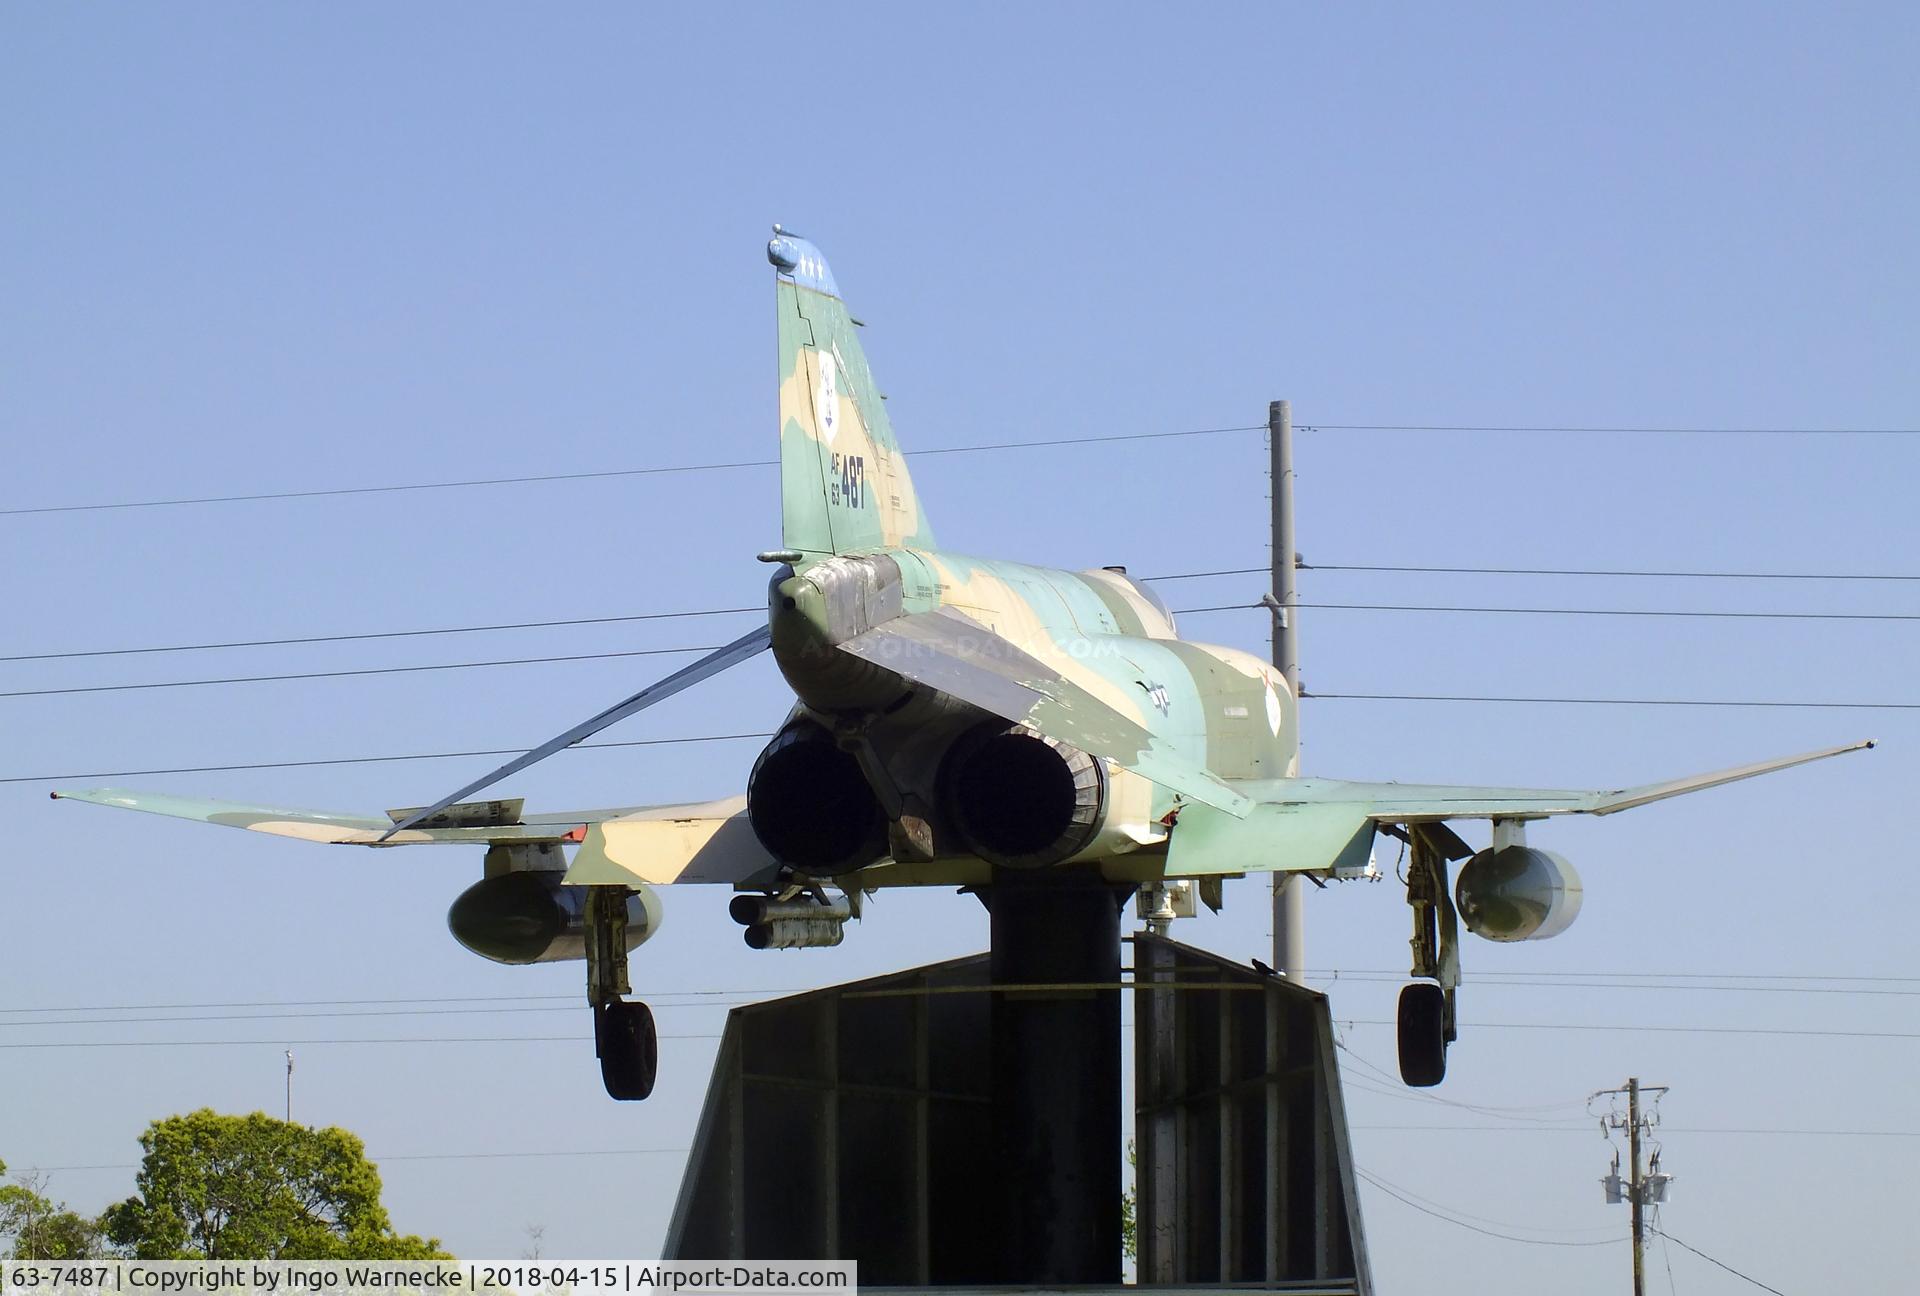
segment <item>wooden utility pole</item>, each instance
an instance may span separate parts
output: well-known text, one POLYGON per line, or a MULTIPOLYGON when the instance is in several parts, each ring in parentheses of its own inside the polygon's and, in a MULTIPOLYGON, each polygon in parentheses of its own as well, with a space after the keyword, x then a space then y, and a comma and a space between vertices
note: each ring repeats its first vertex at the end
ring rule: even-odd
MULTIPOLYGON (((1296 732, 1300 698, 1297 613, 1297 567, 1294 530, 1291 402, 1277 399, 1269 405, 1270 492, 1271 502, 1271 582, 1275 621, 1272 636, 1272 663, 1282 674, 1295 700, 1296 732)), ((1272 886, 1273 968, 1295 984, 1304 982, 1305 958, 1304 917, 1305 889, 1297 875, 1290 872, 1275 872, 1272 886)))
POLYGON ((1628 1121, 1629 1158, 1630 1162, 1629 1199, 1631 1216, 1633 1283, 1634 1296, 1644 1296, 1644 1255, 1643 1236, 1645 1184, 1641 1168, 1641 1126, 1639 1097, 1640 1093, 1637 1077, 1630 1077, 1627 1086, 1629 1108, 1628 1121))
POLYGON ((1647 1206, 1664 1202, 1670 1176, 1659 1171, 1659 1150, 1654 1151, 1650 1167, 1642 1169, 1643 1138, 1657 1122, 1657 1113, 1652 1119, 1642 1115, 1642 1096, 1652 1095, 1656 1102, 1668 1091, 1666 1086, 1643 1087, 1637 1077, 1630 1077, 1623 1088, 1601 1091, 1592 1098, 1626 1096, 1627 1112, 1623 1119, 1616 1107, 1601 1119, 1607 1131, 1626 1130, 1629 1160, 1625 1180, 1621 1179, 1619 1153, 1615 1150, 1610 1174, 1603 1180, 1609 1204, 1617 1204, 1624 1197, 1630 1208, 1634 1296, 1645 1295, 1644 1255, 1647 1206))

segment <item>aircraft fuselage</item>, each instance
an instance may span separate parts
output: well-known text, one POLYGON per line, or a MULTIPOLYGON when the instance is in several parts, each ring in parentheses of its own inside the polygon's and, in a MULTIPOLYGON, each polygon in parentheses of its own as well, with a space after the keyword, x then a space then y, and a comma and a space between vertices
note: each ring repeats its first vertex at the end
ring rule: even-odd
MULTIPOLYGON (((933 823, 933 845, 940 857, 951 857, 952 762, 969 740, 1006 722, 942 692, 936 682, 906 680, 882 654, 863 659, 838 648, 898 618, 939 611, 953 614, 955 625, 977 627, 980 651, 1011 644, 1029 672, 1037 665, 1071 675, 1097 699, 1226 778, 1277 779, 1293 772, 1297 750, 1296 704, 1278 670, 1249 652, 1179 640, 1172 617, 1151 589, 1112 568, 1073 572, 927 550, 900 548, 783 566, 769 589, 773 653, 800 702, 792 724, 817 726, 857 755, 889 821, 918 811, 933 823)), ((1104 787, 1099 826, 1075 846, 1070 858, 1090 858, 1160 846, 1179 800, 1173 792, 1110 761, 1093 772, 1104 787)), ((995 803, 1016 816, 1025 782, 995 789, 995 803)), ((883 644, 892 654, 916 651, 911 640, 883 644)))

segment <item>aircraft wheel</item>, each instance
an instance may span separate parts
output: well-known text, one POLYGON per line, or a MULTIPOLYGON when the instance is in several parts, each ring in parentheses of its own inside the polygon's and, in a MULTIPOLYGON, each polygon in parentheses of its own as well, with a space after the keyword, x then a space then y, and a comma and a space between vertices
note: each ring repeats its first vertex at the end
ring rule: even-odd
POLYGON ((642 1002, 613 1001, 594 1007, 596 1053, 600 1060, 604 1085, 609 1095, 616 1100, 635 1101, 647 1098, 653 1090, 656 1078, 658 1057, 657 1031, 649 1008, 642 1002))
POLYGON ((1437 984, 1421 982, 1406 986, 1399 997, 1397 1026, 1399 1067, 1404 1082, 1411 1087, 1432 1087, 1444 1079, 1446 1067, 1446 992, 1437 984))

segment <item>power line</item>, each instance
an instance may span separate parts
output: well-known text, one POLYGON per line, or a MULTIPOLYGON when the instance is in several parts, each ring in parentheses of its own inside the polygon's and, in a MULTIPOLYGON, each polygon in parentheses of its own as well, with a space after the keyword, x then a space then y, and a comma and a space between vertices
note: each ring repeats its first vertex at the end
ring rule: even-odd
MULTIPOLYGON (((1840 1129, 1754 1127, 1749 1128, 1673 1126, 1662 1124, 1662 1134, 1684 1134, 1690 1136, 1714 1136, 1767 1137, 1779 1136, 1887 1138, 1920 1138, 1920 1130, 1840 1129)), ((1521 1123, 1491 1124, 1379 1124, 1351 1125, 1351 1129, 1382 1132, 1406 1132, 1564 1134, 1591 1137, 1594 1127, 1590 1120, 1574 1124, 1521 1123)))
MULTIPOLYGON (((1504 972, 1476 972, 1476 979, 1509 977, 1542 978, 1628 978, 1680 980, 1696 979, 1766 981, 1824 981, 1920 983, 1920 977, 1910 976, 1804 973, 1766 973, 1595 971, 1540 971, 1524 973, 1504 972)), ((1308 969, 1312 975, 1335 978, 1350 975, 1371 975, 1390 976, 1403 981, 1406 977, 1404 971, 1393 969, 1308 969)))
MULTIPOLYGON (((349 496, 724 471, 778 466, 777 459, 761 459, 422 482, 60 505, 25 506, 0 509, 0 517, 349 496)), ((1920 428, 1812 428, 1631 426, 1336 424, 1300 424, 1301 430, 1461 433, 1612 434, 1742 436, 1863 436, 1888 437, 1920 435, 1920 428)), ((1152 432, 1065 437, 916 449, 912 453, 922 457, 1204 436, 1268 430, 1266 423, 1152 432)))
MULTIPOLYGON (((687 1147, 660 1147, 651 1148, 562 1150, 397 1154, 367 1153, 368 1159, 377 1163, 421 1161, 564 1158, 687 1154, 691 1149, 687 1147)), ((140 1163, 98 1163, 57 1166, 31 1166, 32 1170, 54 1173, 140 1169, 140 1163)))
MULTIPOLYGON (((365 486, 61 505, 0 508, 0 516, 67 513, 380 494, 734 470, 778 466, 778 459, 661 466, 365 486)), ((1069 437, 920 449, 913 454, 927 456, 1192 437, 1266 430, 1263 424, 1126 434, 1069 437)))
POLYGON ((538 664, 548 664, 657 655, 675 655, 716 651, 718 646, 704 645, 477 661, 240 676, 3 691, 0 698, 13 698, 196 687, 417 673, 538 664))
POLYGON ((1544 1246, 1583 1247, 1611 1245, 1626 1241, 1624 1237, 1582 1240, 1562 1240, 1531 1238, 1487 1228, 1420 1204, 1369 1173, 1356 1167, 1355 1174, 1370 1185, 1416 1210, 1433 1217, 1480 1234, 1519 1243, 1544 1246))
MULTIPOLYGON (((479 995, 455 996, 434 995, 336 999, 278 999, 235 1001, 178 1001, 154 1003, 76 1004, 0 1007, 0 1014, 217 1010, 222 1009, 387 1006, 391 1005, 584 1002, 578 994, 479 995)), ((1669 979, 1700 978, 1767 981, 1806 980, 1913 983, 1920 977, 1812 973, 1782 974, 1650 972, 1646 973, 1584 972, 1505 973, 1487 972, 1476 975, 1476 984, 1495 985, 1486 978, 1513 977, 1617 977, 1638 976, 1669 979)), ((775 987, 728 987, 655 991, 647 996, 650 1002, 663 998, 728 998, 794 994, 821 987, 788 985, 775 987)), ((1340 969, 1340 976, 1368 975, 1405 980, 1405 973, 1389 969, 1340 969)), ((1358 1061, 1390 1079, 1386 1071, 1342 1043, 1341 1048, 1358 1061)), ((1535 1106, 1526 1110, 1567 1106, 1585 1109, 1585 1098, 1535 1106)), ((1309 968, 1309 974, 1322 975, 1334 970, 1309 968)), ((1738 987, 1701 987, 1715 989, 1738 987)))
MULTIPOLYGON (((150 680, 136 684, 81 684, 41 689, 7 689, 0 697, 69 697, 86 693, 125 693, 155 689, 191 689, 239 684, 282 684, 299 680, 346 680, 363 676, 391 676, 448 670, 486 670, 500 666, 532 666, 634 657, 672 657, 686 653, 712 653, 717 645, 699 644, 655 649, 618 649, 604 653, 563 653, 546 657, 507 657, 469 662, 428 662, 414 666, 363 666, 349 670, 297 670, 264 676, 213 676, 199 680, 150 680)), ((1783 701, 1737 701, 1733 699, 1691 699, 1640 697, 1487 697, 1446 693, 1325 693, 1302 690, 1302 697, 1332 701, 1387 701, 1391 703, 1522 703, 1568 707, 1780 707, 1807 710, 1920 710, 1920 703, 1818 703, 1801 699, 1783 701)), ((1259 606, 1225 602, 1217 607, 1189 607, 1178 612, 1232 612, 1259 606)), ((1502 609, 1378 609, 1384 611, 1498 611, 1502 609)), ((1920 616, 1889 616, 1872 617, 1872 620, 1920 620, 1920 616)), ((1707 617, 1712 612, 1692 612, 1707 617)))
MULTIPOLYGON (((617 615, 363 632, 23 653, 0 656, 1 663, 321 644, 587 626, 765 612, 759 605, 617 615)), ((1312 609, 1504 614, 1892 621, 1920 620, 1920 614, 1866 613, 1829 613, 1669 609, 1534 608, 1312 602, 1297 605, 1312 609)), ((1512 574, 1621 576, 1710 576, 1728 578, 1885 581, 1920 581, 1920 575, 1717 573, 1589 571, 1530 569, 1368 567, 1319 566, 1311 570, 1352 571, 1465 572, 1512 574)), ((1220 569, 1141 577, 1137 579, 1164 582, 1227 576, 1268 574, 1265 569, 1220 569)), ((1257 602, 1172 609, 1175 615, 1261 608, 1257 602)))
MULTIPOLYGON (((1153 582, 1165 582, 1226 576, 1253 575, 1266 576, 1270 574, 1268 568, 1251 568, 1247 569, 1222 569, 1194 572, 1134 577, 1135 579, 1153 582)), ((1308 569, 1303 566, 1302 570, 1308 569)))
MULTIPOLYGON (((49 652, 0 656, 0 663, 317 644, 579 626, 754 613, 765 615, 765 606, 753 606, 594 617, 279 638, 49 652)), ((603 657, 712 651, 704 646, 544 658, 388 668, 394 670, 430 670, 590 659, 603 657)), ((255 682, 384 673, 383 670, 322 672, 305 675, 279 675, 104 686, 108 690, 255 682)), ((1175 615, 1256 607, 1260 604, 1238 604, 1173 610, 1175 615)), ((0 697, 79 691, 53 689, 0 694, 0 697)))
POLYGON ((1395 1100, 1431 1105, 1438 1104, 1457 1108, 1485 1118, 1509 1123, 1518 1128, 1543 1128, 1557 1131, 1590 1128, 1586 1121, 1574 1126, 1570 1116, 1530 1115, 1504 1112, 1500 1109, 1484 1108, 1471 1104, 1435 1099, 1418 1091, 1405 1089, 1398 1080, 1385 1085, 1370 1081, 1366 1076, 1349 1074, 1343 1078, 1343 1085, 1358 1092, 1395 1100))
MULTIPOLYGON (((194 767, 170 767, 27 776, 0 777, 0 784, 70 781, 141 776, 351 765, 488 756, 521 755, 525 748, 422 753, 270 762, 235 763, 194 767)), ((771 731, 702 735, 651 739, 577 743, 563 751, 655 746, 770 738, 771 731)))
POLYGON ((1461 433, 1623 434, 1646 435, 1758 436, 1920 436, 1920 429, 1847 427, 1833 428, 1735 426, 1624 426, 1351 424, 1313 423, 1298 425, 1301 429, 1311 431, 1407 431, 1461 433))
MULTIPOLYGON (((1603 577, 1614 578, 1659 578, 1847 582, 1920 582, 1920 574, 1884 573, 1802 573, 1739 571, 1567 568, 1554 569, 1497 567, 1324 564, 1303 564, 1301 570, 1322 571, 1388 573, 1603 577)), ((1242 569, 1191 574, 1197 576, 1265 574, 1265 569, 1242 569)), ((1151 579, 1188 579, 1187 575, 1151 579)))
MULTIPOLYGON (((1355 603, 1302 603, 1295 604, 1300 608, 1418 613, 1484 614, 1648 618, 1700 618, 1707 619, 1920 622, 1920 614, 1749 611, 1686 609, 1614 609, 1555 607, 1420 605, 1355 603)), ((1193 611, 1210 611, 1223 609, 1205 608, 1193 611)))
POLYGON ((1400 1184, 1387 1180, 1370 1171, 1365 1171, 1366 1176, 1377 1186, 1390 1187, 1410 1198, 1451 1215, 1493 1226, 1535 1233, 1610 1233, 1617 1233, 1613 1226, 1586 1226, 1575 1228, 1551 1228, 1517 1224, 1480 1215, 1454 1207, 1400 1184))
MULTIPOLYGON (((550 994, 544 995, 481 996, 419 996, 396 998, 182 1002, 151 1004, 67 1005, 25 1007, 0 1007, 0 1014, 75 1012, 80 1013, 156 1011, 180 1011, 207 1009, 378 1006, 414 1004, 445 1004, 561 1002, 574 1005, 585 1001, 579 994, 550 994)), ((780 995, 796 993, 790 986, 776 989, 745 989, 658 991, 648 994, 649 1003, 664 998, 780 995)))
POLYGON ((764 607, 755 606, 522 622, 262 639, 21 654, 0 657, 0 663, 96 657, 328 643, 593 625, 764 612, 764 607))
POLYGON ((650 1155, 684 1155, 691 1151, 690 1146, 656 1148, 516 1151, 506 1152, 391 1154, 376 1156, 368 1154, 370 1159, 387 1162, 402 1161, 480 1160, 503 1159, 563 1158, 650 1155))
MULTIPOLYGON (((415 1037, 324 1038, 293 1039, 155 1040, 79 1041, 0 1043, 0 1050, 25 1050, 71 1048, 236 1047, 307 1047, 325 1045, 512 1044, 567 1042, 572 1043, 591 1043, 592 1035, 549 1035, 541 1036, 415 1037)), ((674 1033, 659 1033, 659 1039, 719 1039, 719 1033, 674 1033)))
POLYGON ((1705 1253, 1656 1226, 1653 1231, 1666 1240, 1678 1244, 1688 1251, 1753 1285, 1777 1296, 1786 1296, 1780 1290, 1760 1281, 1705 1253))
POLYGON ((1876 711, 1920 711, 1920 702, 1871 702, 1847 701, 1681 699, 1498 696, 1480 695, 1393 694, 1321 692, 1303 690, 1303 697, 1316 700, 1358 700, 1379 701, 1549 705, 1628 706, 1704 708, 1830 709, 1876 711))
MULTIPOLYGON (((73 1018, 0 1022, 0 1030, 62 1027, 228 1021, 263 1021, 302 1020, 571 1012, 580 1006, 581 1000, 569 996, 569 1002, 562 1004, 468 1007, 440 1007, 353 1009, 334 1011, 270 1012, 210 1014, 192 1013, 166 1016, 73 1018)), ((651 1007, 660 1011, 683 1009, 726 1007, 751 1000, 714 1000, 703 1003, 662 1003, 650 996, 648 1001, 651 1007)))
MULTIPOLYGON (((1898 997, 1920 997, 1920 988, 1888 989, 1841 986, 1747 985, 1727 985, 1588 980, 1567 978, 1533 979, 1524 974, 1480 973, 1475 978, 1477 987, 1490 989, 1511 988, 1563 990, 1607 990, 1846 995, 1898 997)), ((1404 972, 1361 973, 1351 972, 1335 977, 1318 977, 1324 984, 1335 985, 1342 981, 1349 983, 1403 983, 1408 978, 1404 972)))
MULTIPOLYGON (((1898 573, 1835 573, 1595 568, 1533 568, 1465 566, 1329 564, 1301 562, 1298 570, 1318 572, 1580 577, 1700 579, 1843 582, 1920 582, 1920 574, 1898 573)), ((1268 576, 1270 570, 1263 568, 1225 569, 1137 577, 1143 580, 1160 582, 1244 575, 1268 576)))
MULTIPOLYGON (((559 1036, 414 1037, 402 1036, 371 1038, 286 1040, 273 1037, 214 1040, 131 1040, 18 1042, 0 1043, 0 1049, 24 1049, 128 1047, 164 1047, 365 1044, 524 1043, 585 1039, 589 1036, 559 1036)), ((1772 1027, 1669 1026, 1622 1024, 1482 1022, 1471 1023, 1478 1029, 1526 1029, 1531 1030, 1666 1033, 1700 1036, 1704 1035, 1847 1039, 1920 1039, 1920 1032, 1891 1032, 1772 1027)), ((1347 1026, 1395 1026, 1390 1020, 1342 1019, 1340 1024, 1347 1026)), ((664 1035, 660 1038, 720 1038, 717 1034, 664 1035)), ((93 1024, 141 1024, 137 1023, 88 1023, 93 1024)))
MULTIPOLYGON (((1813 1028, 1668 1025, 1613 1023, 1524 1022, 1478 1021, 1471 1023, 1476 1029, 1520 1029, 1525 1030, 1666 1033, 1689 1035, 1708 1035, 1877 1039, 1920 1039, 1920 1032, 1893 1032, 1813 1028)), ((1359 1026, 1396 1026, 1396 1022, 1383 1019, 1350 1019, 1343 1019, 1345 1024, 1359 1026)))

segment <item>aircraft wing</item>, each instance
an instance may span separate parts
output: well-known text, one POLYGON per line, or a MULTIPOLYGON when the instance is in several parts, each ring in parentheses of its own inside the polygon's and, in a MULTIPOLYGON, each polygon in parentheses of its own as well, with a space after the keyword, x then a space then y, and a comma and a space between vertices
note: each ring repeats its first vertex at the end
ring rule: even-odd
POLYGON ((1291 806, 1336 803, 1359 804, 1375 823, 1435 822, 1450 819, 1529 819, 1568 814, 1604 815, 1874 746, 1874 741, 1868 740, 1651 784, 1616 789, 1580 790, 1353 782, 1322 779, 1271 780, 1239 785, 1261 803, 1291 806))
MULTIPOLYGON (((1312 778, 1236 781, 1235 786, 1255 802, 1251 813, 1235 819, 1203 806, 1183 808, 1171 834, 1166 872, 1170 877, 1262 871, 1316 871, 1365 862, 1375 829, 1381 825, 1437 824, 1454 819, 1529 820, 1569 814, 1603 815, 1874 746, 1869 740, 1646 785, 1594 790, 1408 784, 1312 778)), ((1472 853, 1450 830, 1439 829, 1453 859, 1472 853)))
POLYGON ((920 684, 940 690, 991 713, 1117 763, 1169 789, 1232 816, 1243 817, 1253 808, 1251 799, 1150 731, 1144 724, 1103 701, 1061 669, 1040 660, 972 619, 946 609, 893 618, 838 645, 839 649, 920 684))
POLYGON ((453 806, 441 815, 383 840, 406 810, 383 816, 277 808, 116 788, 103 788, 81 791, 55 791, 52 798, 81 801, 322 843, 373 846, 561 841, 595 823, 633 813, 635 807, 521 816, 519 800, 501 800, 453 806))

